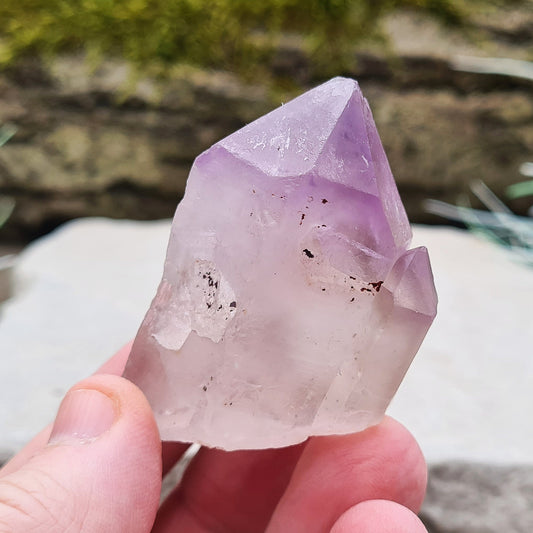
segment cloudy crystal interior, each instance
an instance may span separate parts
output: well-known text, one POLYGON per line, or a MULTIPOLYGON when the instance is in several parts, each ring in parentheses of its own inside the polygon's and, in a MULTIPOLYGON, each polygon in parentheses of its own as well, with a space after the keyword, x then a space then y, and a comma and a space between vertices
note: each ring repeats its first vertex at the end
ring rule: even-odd
POLYGON ((426 248, 408 249, 412 233, 370 111, 356 81, 337 77, 295 99, 217 143, 196 159, 188 180, 186 192, 173 221, 163 278, 136 338, 124 375, 142 388, 155 413, 162 439, 199 443, 228 450, 279 447, 301 442, 309 436, 351 433, 379 423, 435 316, 437 300, 426 248))

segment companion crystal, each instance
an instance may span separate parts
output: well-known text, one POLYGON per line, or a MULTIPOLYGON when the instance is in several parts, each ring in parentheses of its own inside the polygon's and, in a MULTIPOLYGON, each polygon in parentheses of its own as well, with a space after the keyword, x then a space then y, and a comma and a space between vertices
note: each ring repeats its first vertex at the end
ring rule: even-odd
POLYGON ((191 171, 185 195, 175 214, 162 281, 136 338, 124 375, 143 389, 154 409, 162 439, 196 442, 228 450, 277 447, 298 443, 309 436, 356 432, 379 422, 436 314, 437 300, 426 248, 408 249, 412 233, 370 111, 356 82, 337 77, 299 97, 215 144, 196 159, 191 171))

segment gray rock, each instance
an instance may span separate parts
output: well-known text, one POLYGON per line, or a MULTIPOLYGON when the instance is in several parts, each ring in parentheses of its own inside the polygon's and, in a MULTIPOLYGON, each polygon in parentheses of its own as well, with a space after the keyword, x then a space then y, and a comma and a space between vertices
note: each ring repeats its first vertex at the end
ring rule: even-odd
POLYGON ((531 533, 533 529, 533 469, 532 465, 512 467, 470 463, 453 462, 434 466, 430 467, 428 490, 421 517, 430 533, 531 533))

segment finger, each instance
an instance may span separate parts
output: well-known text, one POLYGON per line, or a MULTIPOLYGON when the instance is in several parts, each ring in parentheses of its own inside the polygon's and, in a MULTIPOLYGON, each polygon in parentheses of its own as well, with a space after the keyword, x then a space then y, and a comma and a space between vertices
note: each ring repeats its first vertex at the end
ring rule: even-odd
MULTIPOLYGON (((164 477, 169 471, 183 455, 190 445, 189 443, 169 442, 162 442, 162 473, 164 477)), ((96 374, 107 373, 117 375, 122 375, 134 342, 131 341, 125 345, 111 358, 107 361, 97 370, 96 374)))
POLYGON ((134 533, 149 531, 157 512, 161 482, 161 446, 158 431, 149 405, 141 391, 127 380, 116 376, 101 375, 91 377, 78 384, 68 392, 59 409, 48 444, 34 455, 17 470, 0 478, 0 522, 14 533, 30 531, 73 531, 87 533, 107 531, 126 531, 134 533))
MULTIPOLYGON (((0 470, 0 478, 15 471, 23 465, 34 455, 45 446, 48 441, 51 431, 52 425, 50 424, 33 438, 30 442, 5 465, 0 470)), ((131 342, 124 346, 112 357, 101 366, 95 374, 109 373, 115 375, 120 375, 122 374, 130 352, 133 343, 131 342)), ((174 466, 191 444, 175 443, 168 442, 162 444, 163 477, 174 466)))
POLYGON ((22 466, 33 456, 45 447, 49 439, 52 427, 52 424, 50 424, 40 432, 14 456, 0 469, 0 479, 5 476, 14 472, 22 466))
POLYGON ((158 515, 153 533, 167 533, 181 531, 189 533, 212 532, 244 533, 263 532, 278 501, 286 488, 295 465, 303 449, 303 445, 279 449, 227 452, 211 449, 201 449, 189 467, 181 484, 164 503, 158 515))
POLYGON ((405 507, 397 503, 385 500, 371 500, 356 505, 344 513, 335 523, 330 533, 427 533, 426 529, 418 517, 411 511, 405 507))
MULTIPOLYGON (((40 432, 13 457, 0 471, 0 478, 15 471, 23 465, 34 455, 45 446, 48 441, 51 431, 52 425, 50 424, 40 432)), ((124 369, 128 357, 131 350, 132 341, 124 346, 113 356, 100 367, 95 374, 100 374, 104 373, 116 375, 121 375, 124 369)))
POLYGON ((181 458, 183 455, 191 445, 190 443, 172 442, 162 442, 162 470, 163 478, 181 458))
POLYGON ((294 533, 303 532, 308 533, 329 531, 336 519, 350 507, 365 500, 380 499, 395 501, 414 511, 418 511, 424 496, 427 477, 425 462, 416 441, 404 427, 392 419, 386 418, 382 423, 357 434, 332 437, 319 437, 310 439, 295 470, 285 493, 281 499, 267 531, 273 533, 290 531, 294 533))
MULTIPOLYGON (((169 442, 162 442, 162 473, 164 477, 183 455, 190 445, 189 443, 169 442)), ((111 358, 107 361, 97 370, 96 374, 107 373, 117 375, 122 375, 133 344, 133 340, 124 346, 111 358)))

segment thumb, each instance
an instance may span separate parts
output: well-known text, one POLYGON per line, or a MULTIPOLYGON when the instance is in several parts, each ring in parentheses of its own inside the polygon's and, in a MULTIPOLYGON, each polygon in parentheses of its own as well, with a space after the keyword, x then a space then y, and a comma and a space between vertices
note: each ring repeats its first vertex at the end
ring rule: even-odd
POLYGON ((139 389, 123 378, 109 375, 96 375, 79 383, 71 389, 61 403, 48 444, 40 449, 20 467, 0 478, 0 529, 15 533, 32 531, 47 533, 67 531, 89 533, 112 532, 145 533, 150 531, 158 508, 161 483, 161 446, 158 431, 149 404, 139 389))

